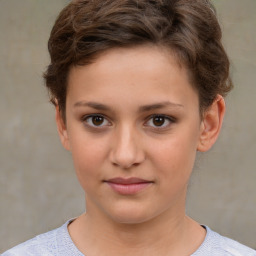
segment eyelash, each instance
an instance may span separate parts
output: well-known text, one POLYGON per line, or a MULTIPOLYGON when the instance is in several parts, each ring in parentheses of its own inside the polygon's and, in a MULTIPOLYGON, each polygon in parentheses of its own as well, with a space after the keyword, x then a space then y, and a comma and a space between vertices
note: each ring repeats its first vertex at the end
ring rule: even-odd
POLYGON ((106 126, 110 126, 111 125, 107 125, 101 126, 103 125, 96 126, 98 125, 89 124, 88 120, 92 118, 97 117, 103 118, 103 122, 105 122, 107 120, 108 123, 110 123, 107 118, 103 115, 99 114, 94 114, 92 115, 87 115, 83 117, 82 116, 82 120, 85 124, 87 126, 91 128, 102 129, 102 127, 106 126))
MULTIPOLYGON (((111 124, 111 123, 104 115, 100 114, 93 114, 91 115, 87 115, 83 117, 82 116, 82 120, 85 124, 87 126, 91 128, 99 129, 103 129, 104 127, 112 125, 111 124), (100 124, 99 126, 92 124, 92 119, 91 122, 90 120, 91 124, 89 124, 88 120, 95 117, 99 117, 103 119, 103 123, 106 121, 110 124, 104 125, 100 124)), ((167 128, 172 124, 176 122, 176 118, 169 116, 161 114, 156 114, 152 115, 147 119, 146 124, 150 122, 150 121, 153 122, 153 118, 162 118, 164 119, 164 123, 168 122, 168 124, 163 126, 146 125, 147 127, 150 126, 154 129, 157 130, 162 130, 167 128)))
POLYGON ((173 117, 161 114, 154 114, 149 117, 147 122, 145 123, 153 122, 153 118, 162 118, 164 119, 164 123, 168 122, 169 123, 164 125, 158 126, 154 126, 152 125, 151 127, 156 130, 163 130, 169 128, 170 125, 176 122, 176 119, 173 117))

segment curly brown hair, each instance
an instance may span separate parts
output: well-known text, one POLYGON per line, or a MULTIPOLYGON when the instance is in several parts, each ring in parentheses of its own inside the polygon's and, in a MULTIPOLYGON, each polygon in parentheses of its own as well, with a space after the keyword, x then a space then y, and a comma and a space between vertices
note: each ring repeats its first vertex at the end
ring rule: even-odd
POLYGON ((51 103, 59 106, 61 112, 65 118, 65 108, 67 88, 67 80, 69 72, 71 66, 89 64, 102 52, 115 47, 131 47, 150 43, 166 47, 176 54, 180 63, 188 69, 191 82, 198 92, 201 111, 210 106, 218 94, 225 96, 232 87, 232 82, 229 76, 229 60, 221 42, 222 32, 216 17, 215 9, 209 0, 92 0, 75 0, 68 4, 60 13, 52 29, 48 44, 51 62, 44 74, 45 81, 50 94, 51 103))

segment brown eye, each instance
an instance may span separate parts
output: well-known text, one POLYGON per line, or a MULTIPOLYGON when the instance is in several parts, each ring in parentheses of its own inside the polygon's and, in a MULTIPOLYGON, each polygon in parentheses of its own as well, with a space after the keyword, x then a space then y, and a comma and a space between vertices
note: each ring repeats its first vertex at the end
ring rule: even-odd
POLYGON ((110 124, 108 120, 103 116, 99 115, 92 115, 85 117, 83 120, 83 122, 87 123, 85 124, 92 127, 98 127, 109 126, 110 124))
POLYGON ((99 126, 104 122, 104 118, 101 116, 93 116, 92 118, 92 122, 95 126, 99 126))
POLYGON ((153 118, 153 124, 156 126, 162 126, 165 122, 165 120, 166 118, 162 116, 156 116, 154 117, 153 118))
POLYGON ((146 125, 147 126, 160 129, 168 128, 172 123, 175 123, 175 118, 169 116, 163 115, 152 115, 147 122, 146 125))

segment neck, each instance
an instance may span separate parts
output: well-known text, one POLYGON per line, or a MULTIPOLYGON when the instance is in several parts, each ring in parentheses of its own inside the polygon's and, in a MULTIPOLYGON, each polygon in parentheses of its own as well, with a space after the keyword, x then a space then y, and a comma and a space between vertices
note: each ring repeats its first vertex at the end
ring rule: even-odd
POLYGON ((108 255, 119 255, 123 253, 125 255, 141 255, 186 255, 191 254, 197 249, 204 239, 205 233, 199 225, 185 215, 185 209, 181 207, 180 209, 175 208, 175 213, 165 212, 157 217, 142 223, 130 224, 118 223, 107 217, 99 216, 99 213, 89 210, 70 225, 69 229, 72 239, 81 252, 87 255, 105 255, 101 252, 105 252, 108 255), (95 248, 90 248, 91 244, 95 248), (186 248, 184 248, 184 244, 186 244, 186 248))

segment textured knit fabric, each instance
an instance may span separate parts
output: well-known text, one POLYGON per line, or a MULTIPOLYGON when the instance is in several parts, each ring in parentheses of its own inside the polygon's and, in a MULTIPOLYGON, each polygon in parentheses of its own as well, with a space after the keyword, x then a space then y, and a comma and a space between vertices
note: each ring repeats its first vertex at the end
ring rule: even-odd
MULTIPOLYGON (((68 221, 61 227, 49 232, 40 235, 9 250, 2 254, 2 256, 85 256, 76 247, 72 241, 68 231, 67 227, 70 221, 68 221)), ((213 231, 206 226, 207 234, 204 241, 197 251, 190 256, 256 256, 256 251, 249 248, 235 241, 228 238, 224 237, 213 231)))

